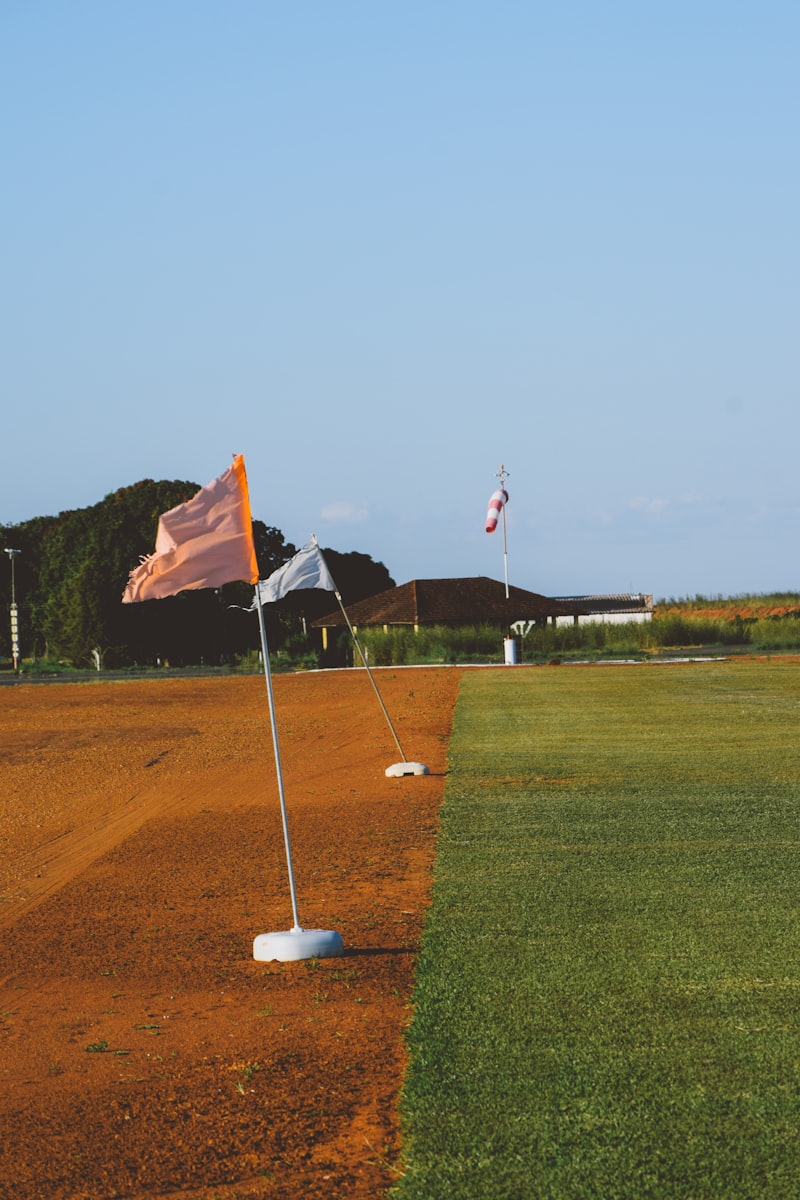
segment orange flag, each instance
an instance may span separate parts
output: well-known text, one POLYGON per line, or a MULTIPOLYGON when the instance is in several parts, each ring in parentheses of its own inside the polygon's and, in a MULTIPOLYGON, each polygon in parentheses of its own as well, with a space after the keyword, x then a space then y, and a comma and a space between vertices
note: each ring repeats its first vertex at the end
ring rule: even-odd
POLYGON ((217 587, 232 581, 258 582, 258 570, 252 534, 252 523, 243 455, 238 455, 225 473, 198 491, 192 499, 172 509, 159 518, 155 553, 144 559, 131 573, 122 599, 124 603, 164 598, 185 590, 217 587))

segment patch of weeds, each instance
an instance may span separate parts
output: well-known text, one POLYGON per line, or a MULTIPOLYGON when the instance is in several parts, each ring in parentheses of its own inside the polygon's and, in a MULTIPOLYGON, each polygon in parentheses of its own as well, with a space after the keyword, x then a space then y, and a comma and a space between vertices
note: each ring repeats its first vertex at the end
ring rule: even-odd
POLYGON ((246 1095, 248 1091, 252 1092, 253 1088, 247 1089, 246 1084, 252 1079, 253 1075, 263 1070, 263 1064, 257 1061, 249 1061, 245 1063, 235 1063, 231 1065, 230 1070, 238 1072, 241 1078, 235 1082, 234 1086, 236 1091, 241 1095, 246 1095))
POLYGON ((91 1043, 85 1047, 85 1052, 90 1053, 103 1053, 107 1052, 109 1048, 109 1042, 105 1039, 101 1039, 96 1042, 91 1043))
POLYGON ((238 1072, 244 1079, 249 1080, 255 1074, 264 1069, 264 1064, 258 1061, 253 1061, 249 1060, 246 1062, 233 1062, 228 1069, 232 1072, 238 1072))
POLYGON ((352 986, 352 984, 361 978, 363 974, 362 969, 353 968, 348 969, 335 969, 330 972, 328 976, 332 981, 342 983, 349 990, 352 986))

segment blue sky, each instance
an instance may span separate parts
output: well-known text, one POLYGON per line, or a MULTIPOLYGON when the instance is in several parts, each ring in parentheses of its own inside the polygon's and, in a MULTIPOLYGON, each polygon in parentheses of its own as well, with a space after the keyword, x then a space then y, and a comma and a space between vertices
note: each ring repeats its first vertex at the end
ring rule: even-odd
POLYGON ((659 597, 797 588, 800 258, 798 145, 800 8, 795 2, 591 3, 353 2, 8 0, 0 6, 2 447, 0 524, 82 507, 143 478, 209 481, 244 453, 254 514, 300 546, 315 531, 323 545, 369 553, 397 579, 503 574, 502 538, 482 530, 501 463, 509 473, 508 560, 510 582, 550 595, 641 590, 659 597))

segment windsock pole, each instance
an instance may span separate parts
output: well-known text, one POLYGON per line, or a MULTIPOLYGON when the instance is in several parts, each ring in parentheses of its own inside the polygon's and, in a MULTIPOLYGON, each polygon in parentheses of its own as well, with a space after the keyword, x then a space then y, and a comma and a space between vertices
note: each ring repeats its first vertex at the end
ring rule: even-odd
POLYGON ((502 515, 505 590, 507 609, 510 596, 508 578, 507 528, 506 519, 506 507, 508 500, 508 494, 505 487, 506 478, 509 474, 502 463, 497 475, 500 480, 500 487, 495 490, 490 499, 487 514, 485 528, 486 532, 490 534, 495 531, 499 520, 502 515))
MULTIPOLYGON (((503 538, 505 591, 507 607, 510 599, 508 575, 507 527, 506 520, 506 504, 503 504, 502 509, 503 538)), ((502 463, 500 470, 497 474, 500 480, 502 490, 505 492, 505 480, 510 473, 506 471, 502 463)))
POLYGON ((510 593, 508 575, 507 529, 506 508, 508 497, 505 485, 509 473, 502 463, 497 475, 500 480, 500 488, 495 491, 490 499, 486 524, 486 532, 491 533, 495 530, 499 519, 502 515, 505 594, 506 635, 504 642, 504 657, 507 664, 516 663, 516 641, 512 634, 510 618, 510 593))

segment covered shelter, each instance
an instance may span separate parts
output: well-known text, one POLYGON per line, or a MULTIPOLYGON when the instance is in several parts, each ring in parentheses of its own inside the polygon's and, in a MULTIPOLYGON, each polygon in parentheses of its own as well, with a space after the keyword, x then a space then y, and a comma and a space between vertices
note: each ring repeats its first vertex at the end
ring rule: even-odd
POLYGON ((559 615, 556 621, 556 625, 598 623, 617 624, 633 622, 642 623, 652 619, 654 610, 653 595, 641 593, 587 595, 557 598, 562 602, 579 606, 583 611, 573 617, 559 615))

